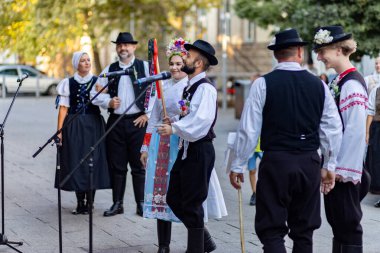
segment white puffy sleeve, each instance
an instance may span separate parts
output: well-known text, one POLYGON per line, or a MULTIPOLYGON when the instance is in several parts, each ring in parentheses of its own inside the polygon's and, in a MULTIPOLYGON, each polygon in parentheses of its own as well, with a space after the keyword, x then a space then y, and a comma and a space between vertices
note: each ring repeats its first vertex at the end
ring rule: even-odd
POLYGON ((67 78, 65 78, 58 84, 56 89, 59 96, 59 100, 58 105, 61 106, 70 107, 70 96, 69 79, 67 78))

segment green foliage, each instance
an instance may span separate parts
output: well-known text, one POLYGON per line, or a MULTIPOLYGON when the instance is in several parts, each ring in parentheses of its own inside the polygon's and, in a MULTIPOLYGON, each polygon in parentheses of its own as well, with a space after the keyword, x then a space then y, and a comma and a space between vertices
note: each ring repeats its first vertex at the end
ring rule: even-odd
MULTIPOLYGON (((207 8, 217 5, 221 0, 191 0, 187 1, 169 0, 164 1, 159 0, 52 0, 2 0, 0 4, 0 31, 0 51, 9 50, 10 53, 18 53, 21 62, 35 63, 36 56, 47 56, 51 62, 56 62, 58 58, 68 63, 72 52, 79 49, 82 36, 90 36, 95 59, 96 69, 99 73, 101 69, 99 62, 99 48, 110 43, 110 34, 115 31, 129 31, 132 16, 134 21, 134 37, 141 42, 146 41, 152 37, 156 37, 158 41, 162 41, 164 34, 180 33, 180 27, 173 26, 170 19, 181 19, 186 15, 191 15, 196 12, 196 8, 207 8)), ((146 52, 146 47, 142 44, 139 50, 146 52)))
POLYGON ((315 31, 315 28, 319 26, 333 25, 338 24, 343 25, 346 33, 353 33, 355 39, 358 43, 358 48, 357 57, 366 54, 373 56, 377 56, 380 51, 380 2, 371 0, 274 0, 270 1, 260 0, 236 0, 235 6, 235 10, 238 16, 242 18, 246 18, 255 22, 262 27, 267 27, 270 25, 283 29, 291 27, 296 28, 304 39, 312 42, 315 31))

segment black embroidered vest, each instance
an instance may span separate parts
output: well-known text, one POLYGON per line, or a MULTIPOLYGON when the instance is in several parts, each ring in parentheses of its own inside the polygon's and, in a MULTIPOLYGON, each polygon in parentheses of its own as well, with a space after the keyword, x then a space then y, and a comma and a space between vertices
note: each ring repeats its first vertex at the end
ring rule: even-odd
MULTIPOLYGON (((133 64, 130 68, 134 69, 137 74, 137 78, 134 74, 129 76, 131 80, 135 96, 136 97, 138 97, 144 90, 144 85, 133 84, 135 80, 146 77, 145 72, 144 64, 143 60, 135 59, 133 64)), ((108 94, 109 92, 111 98, 117 96, 118 96, 118 89, 119 83, 121 76, 116 76, 118 77, 115 77, 113 83, 112 81, 108 87, 108 94)), ((144 112, 144 105, 146 93, 136 102, 136 106, 143 112, 144 112)), ((123 69, 119 67, 119 62, 115 62, 111 64, 109 68, 109 72, 119 71, 123 69)), ((111 113, 113 113, 114 109, 110 108, 107 110, 111 113)))
MULTIPOLYGON (((96 82, 98 77, 94 76, 93 76, 91 80, 89 82, 81 84, 77 82, 74 78, 74 77, 69 78, 69 82, 70 96, 69 95, 70 103, 70 107, 68 111, 69 114, 73 114, 80 110, 82 107, 86 105, 90 99, 90 92, 93 86, 96 82)), ((90 103, 81 113, 84 114, 100 114, 100 111, 99 107, 94 105, 90 103)))
POLYGON ((339 94, 335 101, 338 108, 338 111, 341 119, 342 125, 342 129, 344 133, 345 127, 341 113, 339 106, 341 98, 340 100, 340 97, 341 91, 345 83, 350 80, 355 80, 359 82, 363 87, 365 89, 367 96, 368 94, 368 92, 365 80, 364 79, 360 73, 356 71, 351 71, 353 72, 350 72, 346 75, 338 82, 338 86, 339 94))
POLYGON ((320 79, 311 74, 307 70, 299 71, 274 70, 264 76, 266 84, 266 98, 263 110, 263 122, 261 136, 261 148, 264 152, 269 150, 286 151, 300 150, 303 151, 310 151, 317 150, 320 144, 319 135, 319 126, 323 111, 325 95, 323 84, 320 79))
MULTIPOLYGON (((183 99, 187 99, 190 102, 197 89, 202 83, 207 83, 213 86, 214 88, 214 86, 211 81, 207 78, 202 78, 202 79, 193 84, 188 90, 184 89, 182 97, 183 99)), ((213 128, 215 124, 217 117, 218 106, 216 103, 216 108, 215 117, 211 126, 208 132, 205 137, 201 138, 201 139, 194 142, 192 143, 195 143, 207 141, 212 141, 216 136, 214 131, 213 128)), ((180 120, 182 117, 181 115, 180 120)))

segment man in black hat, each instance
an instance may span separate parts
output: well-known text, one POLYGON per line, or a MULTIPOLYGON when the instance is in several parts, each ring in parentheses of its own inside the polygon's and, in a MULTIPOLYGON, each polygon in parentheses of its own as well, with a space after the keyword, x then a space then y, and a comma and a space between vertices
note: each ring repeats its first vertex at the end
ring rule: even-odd
POLYGON ((312 238, 314 230, 320 227, 321 222, 320 211, 320 184, 324 193, 329 192, 334 186, 334 173, 337 154, 340 146, 341 134, 341 124, 338 112, 333 99, 325 84, 319 79, 300 66, 303 61, 304 50, 303 46, 308 43, 302 41, 295 29, 287 29, 276 34, 274 40, 267 48, 274 51, 274 55, 278 62, 273 71, 257 79, 253 84, 244 108, 237 134, 234 149, 236 156, 232 163, 230 177, 231 184, 237 189, 241 188, 240 182, 244 181, 243 173, 249 157, 256 146, 259 135, 261 134, 261 148, 264 153, 263 158, 260 164, 257 186, 255 228, 265 253, 286 253, 284 242, 284 237, 288 234, 293 241, 293 253, 312 253, 312 238), (321 185, 321 161, 317 151, 320 147, 325 157, 326 176, 321 185))
MULTIPOLYGON (((368 191, 369 183, 369 176, 363 168, 363 162, 366 145, 365 139, 366 133, 366 113, 368 98, 365 80, 352 64, 349 58, 357 49, 357 44, 350 33, 344 33, 342 26, 330 26, 320 27, 316 29, 313 48, 317 54, 318 60, 322 61, 326 67, 335 69, 338 74, 336 78, 330 83, 330 90, 334 95, 337 107, 340 113, 343 129, 342 145, 339 151, 335 173, 336 173, 336 182, 335 187, 329 194, 324 197, 325 209, 327 220, 331 226, 334 235, 333 242, 333 253, 347 252, 352 253, 363 253, 363 240, 362 242, 363 230, 361 224, 362 212, 360 202, 364 197, 368 191)), ((368 149, 368 155, 371 156, 372 143, 368 149)))
MULTIPOLYGON (((115 79, 108 87, 107 93, 101 94, 92 102, 108 110, 109 116, 107 127, 111 126, 119 117, 123 117, 106 138, 108 164, 110 169, 112 186, 113 204, 110 209, 104 212, 105 217, 111 216, 124 213, 123 202, 126 183, 127 166, 130 164, 134 194, 137 207, 135 212, 142 217, 143 211, 145 175, 145 171, 140 161, 140 148, 143 142, 149 112, 154 101, 153 97, 148 106, 145 102, 146 93, 138 100, 124 116, 122 114, 144 90, 145 86, 133 84, 135 80, 145 77, 149 75, 149 70, 148 63, 136 58, 134 54, 138 42, 134 40, 132 35, 128 32, 123 32, 118 35, 116 41, 111 41, 116 44, 116 51, 119 57, 119 61, 112 63, 103 70, 102 73, 124 70, 128 68, 132 68, 135 74, 115 77, 115 79)), ((109 81, 108 78, 100 78, 98 82, 102 87, 109 81)))
POLYGON ((164 124, 158 127, 158 133, 162 135, 176 134, 180 137, 181 147, 170 174, 170 181, 167 196, 167 202, 174 213, 184 224, 188 230, 188 241, 187 252, 190 253, 210 252, 216 249, 216 246, 207 230, 204 226, 204 212, 202 204, 207 198, 209 181, 215 160, 215 153, 212 141, 215 137, 213 129, 216 120, 217 104, 217 92, 214 86, 206 76, 206 72, 211 65, 217 65, 218 61, 215 55, 215 49, 207 42, 202 40, 198 40, 191 44, 185 44, 184 46, 188 51, 182 71, 188 74, 188 85, 184 90, 182 98, 184 103, 191 102, 188 107, 183 107, 184 111, 179 121, 175 122, 170 125, 164 124))

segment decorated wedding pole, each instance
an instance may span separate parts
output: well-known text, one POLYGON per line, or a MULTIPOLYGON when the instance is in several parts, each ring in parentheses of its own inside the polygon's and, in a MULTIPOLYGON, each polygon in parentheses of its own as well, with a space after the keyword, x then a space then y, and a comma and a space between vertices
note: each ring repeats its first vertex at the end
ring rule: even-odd
MULTIPOLYGON (((152 50, 153 52, 152 56, 153 56, 152 60, 151 69, 151 75, 156 75, 160 73, 160 70, 158 58, 158 52, 157 41, 155 38, 149 40, 148 51, 152 50)), ((162 80, 157 80, 159 81, 156 81, 155 85, 157 93, 157 99, 160 99, 162 104, 163 110, 163 115, 165 119, 167 116, 165 101, 163 92, 162 87, 162 80)))

